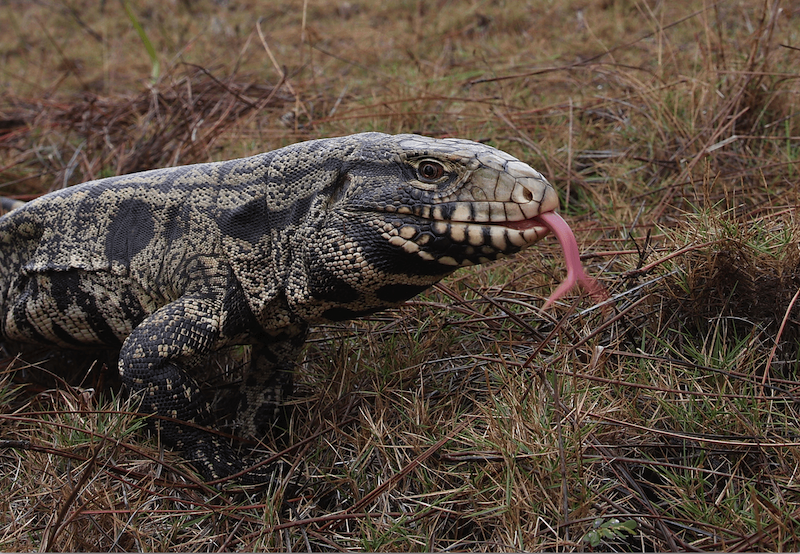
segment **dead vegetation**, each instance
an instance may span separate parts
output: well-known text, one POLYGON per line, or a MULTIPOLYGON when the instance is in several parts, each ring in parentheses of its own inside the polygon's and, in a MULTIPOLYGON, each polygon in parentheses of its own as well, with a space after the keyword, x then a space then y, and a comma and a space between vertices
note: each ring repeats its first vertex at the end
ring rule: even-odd
MULTIPOLYGON (((576 298, 545 314, 539 308, 563 270, 555 240, 487 267, 461 272, 402 309, 364 321, 316 330, 299 373, 288 433, 265 440, 265 450, 282 450, 295 471, 266 492, 200 483, 175 454, 160 447, 106 383, 105 370, 56 389, 19 387, 7 370, 0 391, 0 549, 10 550, 408 550, 796 551, 800 546, 798 366, 800 266, 798 163, 800 156, 798 8, 789 2, 559 2, 555 4, 453 1, 381 3, 363 2, 230 3, 184 2, 137 5, 138 15, 164 62, 158 80, 150 82, 139 39, 116 4, 63 3, 50 21, 38 4, 0 6, 5 89, 0 106, 0 185, 3 193, 24 196, 110 174, 245 155, 306 138, 369 130, 457 136, 491 142, 540 168, 561 190, 563 211, 582 243, 588 271, 602 279, 615 298, 612 310, 576 298)), ((92 362, 71 362, 82 376, 92 362)), ((58 356, 47 367, 64 368, 58 356)))
POLYGON ((42 183, 35 190, 48 185, 63 186, 109 176, 214 159, 223 147, 215 144, 231 126, 241 124, 250 114, 277 109, 291 102, 291 96, 277 88, 258 83, 254 80, 220 79, 204 68, 184 68, 176 78, 157 83, 134 95, 102 96, 88 92, 70 100, 36 100, 11 97, 6 99, 4 143, 10 148, 17 148, 25 153, 13 166, 23 174, 31 174, 28 164, 35 164, 41 171, 15 180, 24 182, 27 188, 32 187, 31 179, 42 183))

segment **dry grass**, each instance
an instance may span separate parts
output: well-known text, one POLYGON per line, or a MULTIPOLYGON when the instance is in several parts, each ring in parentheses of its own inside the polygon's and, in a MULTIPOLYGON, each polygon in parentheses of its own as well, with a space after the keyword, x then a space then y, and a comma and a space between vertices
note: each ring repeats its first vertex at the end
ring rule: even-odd
POLYGON ((119 4, 60 0, 56 6, 9 2, 0 7, 0 76, 5 86, 0 102, 0 185, 5 195, 28 195, 120 172, 250 154, 307 138, 370 130, 456 136, 491 142, 540 168, 562 192, 562 207, 582 243, 587 266, 614 294, 614 308, 600 309, 577 297, 546 314, 538 309, 563 272, 557 245, 551 239, 513 259, 461 272, 400 310, 351 324, 316 329, 299 373, 289 432, 266 441, 296 469, 268 492, 201 484, 176 454, 159 448, 115 391, 109 370, 57 356, 46 363, 81 376, 71 386, 18 388, 7 371, 0 387, 0 546, 1 550, 604 550, 797 551, 800 547, 798 348, 800 341, 800 230, 798 184, 800 152, 800 10, 790 2, 522 2, 449 0, 418 2, 142 2, 133 9, 162 61, 157 82, 140 39, 119 4))

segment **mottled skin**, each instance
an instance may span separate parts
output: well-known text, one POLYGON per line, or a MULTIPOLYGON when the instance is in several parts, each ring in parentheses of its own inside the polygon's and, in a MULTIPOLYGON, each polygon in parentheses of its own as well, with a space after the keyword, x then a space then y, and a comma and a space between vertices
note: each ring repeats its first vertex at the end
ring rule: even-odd
MULTIPOLYGON (((489 261, 531 245, 548 231, 532 218, 559 205, 555 191, 539 173, 504 152, 470 141, 369 133, 303 143, 243 159, 151 171, 94 181, 48 194, 0 218, 0 331, 4 339, 73 348, 102 347, 120 348, 118 369, 128 392, 141 398, 141 411, 203 424, 210 423, 210 411, 193 377, 214 351, 233 344, 253 344, 252 361, 241 386, 238 420, 244 433, 258 437, 271 425, 282 399, 291 390, 291 374, 311 324, 355 318, 401 304, 460 267, 489 261)), ((157 423, 164 442, 179 447, 209 480, 241 471, 243 461, 212 435, 167 419, 157 423)))

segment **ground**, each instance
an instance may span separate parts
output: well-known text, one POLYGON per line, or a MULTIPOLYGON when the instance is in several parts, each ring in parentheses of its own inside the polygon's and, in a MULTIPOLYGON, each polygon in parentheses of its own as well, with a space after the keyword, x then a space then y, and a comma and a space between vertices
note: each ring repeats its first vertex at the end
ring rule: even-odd
MULTIPOLYGON (((469 138, 502 148, 542 171, 561 193, 563 214, 577 234, 587 270, 607 287, 616 303, 602 308, 576 293, 545 313, 540 306, 563 276, 564 264, 554 238, 499 263, 461 271, 401 309, 353 323, 315 329, 301 367, 287 433, 266 439, 264 450, 282 450, 294 472, 269 490, 244 490, 234 484, 203 485, 175 453, 161 448, 120 396, 103 361, 50 353, 49 366, 78 375, 74 381, 37 387, 21 385, 19 368, 38 357, 6 358, 0 378, 0 550, 60 550, 481 550, 704 550, 797 551, 800 547, 800 446, 798 390, 800 235, 798 184, 800 149, 800 9, 795 2, 602 0, 532 1, 226 1, 100 2, 57 0, 0 3, 0 194, 25 198, 94 178, 145 169, 250 155, 302 140, 371 130, 469 138)), ((216 361, 232 381, 245 352, 233 351, 216 361)))

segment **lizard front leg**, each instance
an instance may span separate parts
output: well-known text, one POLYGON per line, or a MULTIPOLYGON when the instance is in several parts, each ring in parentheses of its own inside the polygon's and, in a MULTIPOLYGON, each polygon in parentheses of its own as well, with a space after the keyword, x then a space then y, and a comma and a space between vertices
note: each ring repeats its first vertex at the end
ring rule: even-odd
POLYGON ((175 446, 182 450, 185 457, 195 465, 207 479, 216 479, 241 471, 244 467, 229 445, 211 433, 179 422, 184 421, 200 425, 207 425, 211 419, 209 406, 200 393, 200 388, 190 374, 192 368, 205 361, 207 355, 219 346, 223 319, 222 300, 211 297, 184 296, 162 307, 139 324, 125 341, 120 353, 119 370, 124 384, 132 396, 139 398, 141 412, 166 417, 154 420, 153 424, 166 444, 175 446))

